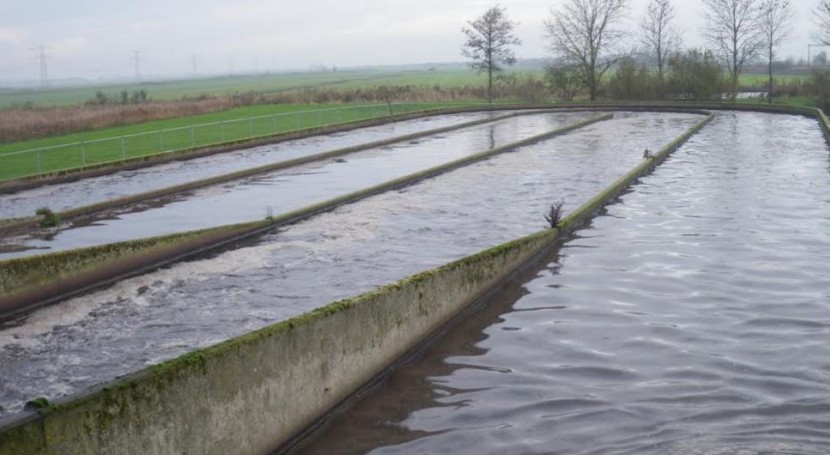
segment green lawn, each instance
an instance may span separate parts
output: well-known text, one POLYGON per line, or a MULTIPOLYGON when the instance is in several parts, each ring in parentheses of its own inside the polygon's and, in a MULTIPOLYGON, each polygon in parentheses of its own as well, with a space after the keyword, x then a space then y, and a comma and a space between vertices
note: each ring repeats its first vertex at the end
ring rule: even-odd
MULTIPOLYGON (((191 117, 163 120, 78 134, 0 145, 0 180, 4 180, 138 157, 250 138, 321 126, 357 121, 389 115, 388 105, 259 105, 191 117)), ((398 113, 445 107, 458 104, 442 103, 426 104, 395 104, 391 106, 393 113, 398 113)))
MULTIPOLYGON (((739 84, 745 85, 766 86, 769 77, 768 74, 756 73, 746 73, 740 75, 739 84)), ((773 78, 776 83, 792 83, 798 81, 803 83, 809 81, 810 75, 777 74, 773 72, 773 78)))

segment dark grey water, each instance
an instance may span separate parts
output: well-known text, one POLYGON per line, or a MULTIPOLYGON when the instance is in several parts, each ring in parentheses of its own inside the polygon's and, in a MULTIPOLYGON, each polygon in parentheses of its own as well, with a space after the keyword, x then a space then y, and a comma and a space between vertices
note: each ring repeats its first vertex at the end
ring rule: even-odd
POLYGON ((384 193, 288 227, 255 242, 207 259, 183 263, 119 283, 112 288, 80 297, 34 313, 14 327, 0 328, 0 405, 13 414, 27 398, 43 395, 53 399, 175 356, 305 312, 338 299, 357 294, 541 229, 545 210, 552 200, 565 198, 567 211, 579 205, 640 162, 643 148, 657 149, 703 118, 697 115, 630 113, 560 137, 484 161, 397 191, 384 193))
POLYGON ((316 136, 187 160, 168 163, 130 171, 124 171, 78 181, 45 186, 10 194, 0 194, 0 219, 31 216, 39 207, 49 207, 56 212, 159 189, 257 167, 371 142, 390 139, 395 137, 503 115, 508 112, 468 113, 428 117, 360 129, 355 131, 316 136))
MULTIPOLYGON (((78 248, 262 219, 270 214, 278 215, 442 164, 560 128, 599 115, 585 112, 562 112, 519 116, 483 125, 359 152, 337 159, 316 162, 208 187, 175 196, 103 213, 62 228, 59 232, 4 239, 0 242, 0 259, 78 248)), ((360 136, 362 131, 353 133, 360 136)))
POLYGON ((827 454, 830 444, 830 157, 819 127, 814 120, 787 116, 723 113, 717 120, 567 243, 544 264, 511 283, 478 314, 466 320, 414 362, 399 369, 383 387, 340 418, 303 453, 612 454, 827 454))

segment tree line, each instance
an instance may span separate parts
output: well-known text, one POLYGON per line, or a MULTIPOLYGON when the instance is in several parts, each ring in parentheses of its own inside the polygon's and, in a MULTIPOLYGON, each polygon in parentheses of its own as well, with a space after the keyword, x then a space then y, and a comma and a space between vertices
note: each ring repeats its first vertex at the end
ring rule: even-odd
MULTIPOLYGON (((704 49, 684 49, 682 33, 676 23, 676 11, 671 0, 651 0, 639 23, 636 39, 622 25, 629 12, 629 0, 567 0, 551 10, 550 16, 544 23, 545 33, 552 53, 545 77, 548 86, 559 98, 569 101, 580 95, 592 101, 602 97, 621 99, 668 99, 697 100, 720 99, 726 94, 734 101, 739 93, 741 75, 748 64, 761 59, 765 62, 768 78, 765 90, 770 103, 776 92, 773 74, 777 48, 791 37, 794 25, 794 14, 790 0, 702 0, 705 10, 704 49)), ((470 22, 462 30, 466 38, 462 51, 472 67, 488 76, 488 99, 492 101, 494 78, 516 61, 513 47, 521 43, 515 35, 516 23, 509 19, 505 8, 497 5, 490 8, 480 17, 470 22)), ((820 0, 813 10, 817 28, 812 37, 821 44, 830 45, 830 0, 820 0)), ((813 85, 819 85, 830 79, 825 73, 813 75, 813 85)), ((818 94, 830 91, 825 87, 816 87, 813 91, 818 94)), ((827 96, 820 96, 823 108, 828 106, 827 96)))

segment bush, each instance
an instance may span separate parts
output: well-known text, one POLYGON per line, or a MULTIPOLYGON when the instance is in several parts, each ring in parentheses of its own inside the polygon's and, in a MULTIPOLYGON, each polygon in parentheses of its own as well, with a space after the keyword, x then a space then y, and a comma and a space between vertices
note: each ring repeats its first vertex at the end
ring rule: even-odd
POLYGON ((628 58, 622 60, 616 72, 613 76, 608 85, 608 95, 611 99, 624 100, 648 100, 655 99, 657 95, 658 78, 645 66, 636 64, 633 59, 628 58))
POLYGON ((669 59, 670 74, 667 83, 667 97, 684 100, 707 100, 720 99, 727 86, 724 77, 722 68, 713 54, 709 51, 702 52, 697 50, 690 50, 684 53, 676 54, 669 59))
POLYGON ((545 215, 545 219, 548 223, 551 229, 556 228, 561 220, 561 211, 564 201, 560 200, 555 202, 549 207, 549 212, 545 215))
POLYGON ((40 225, 42 228, 46 228, 57 227, 60 223, 60 217, 50 209, 47 207, 42 207, 36 210, 36 215, 41 216, 40 225))
POLYGON ((810 95, 817 99, 819 107, 826 113, 830 112, 830 71, 824 69, 813 71, 809 84, 809 89, 810 95))
POLYGON ((555 66, 551 65, 546 67, 545 74, 547 85, 550 91, 556 96, 567 102, 572 101, 575 96, 585 89, 586 85, 584 74, 578 67, 570 65, 563 65, 555 66))

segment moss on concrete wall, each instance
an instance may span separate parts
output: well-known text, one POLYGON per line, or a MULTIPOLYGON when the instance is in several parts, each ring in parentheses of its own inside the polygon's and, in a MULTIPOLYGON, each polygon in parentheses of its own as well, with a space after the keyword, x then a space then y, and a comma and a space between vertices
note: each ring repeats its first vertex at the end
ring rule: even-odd
POLYGON ((20 312, 34 308, 50 300, 150 267, 159 265, 187 255, 231 241, 245 235, 272 226, 270 220, 234 225, 93 247, 8 260, 0 262, 0 322, 20 312))

